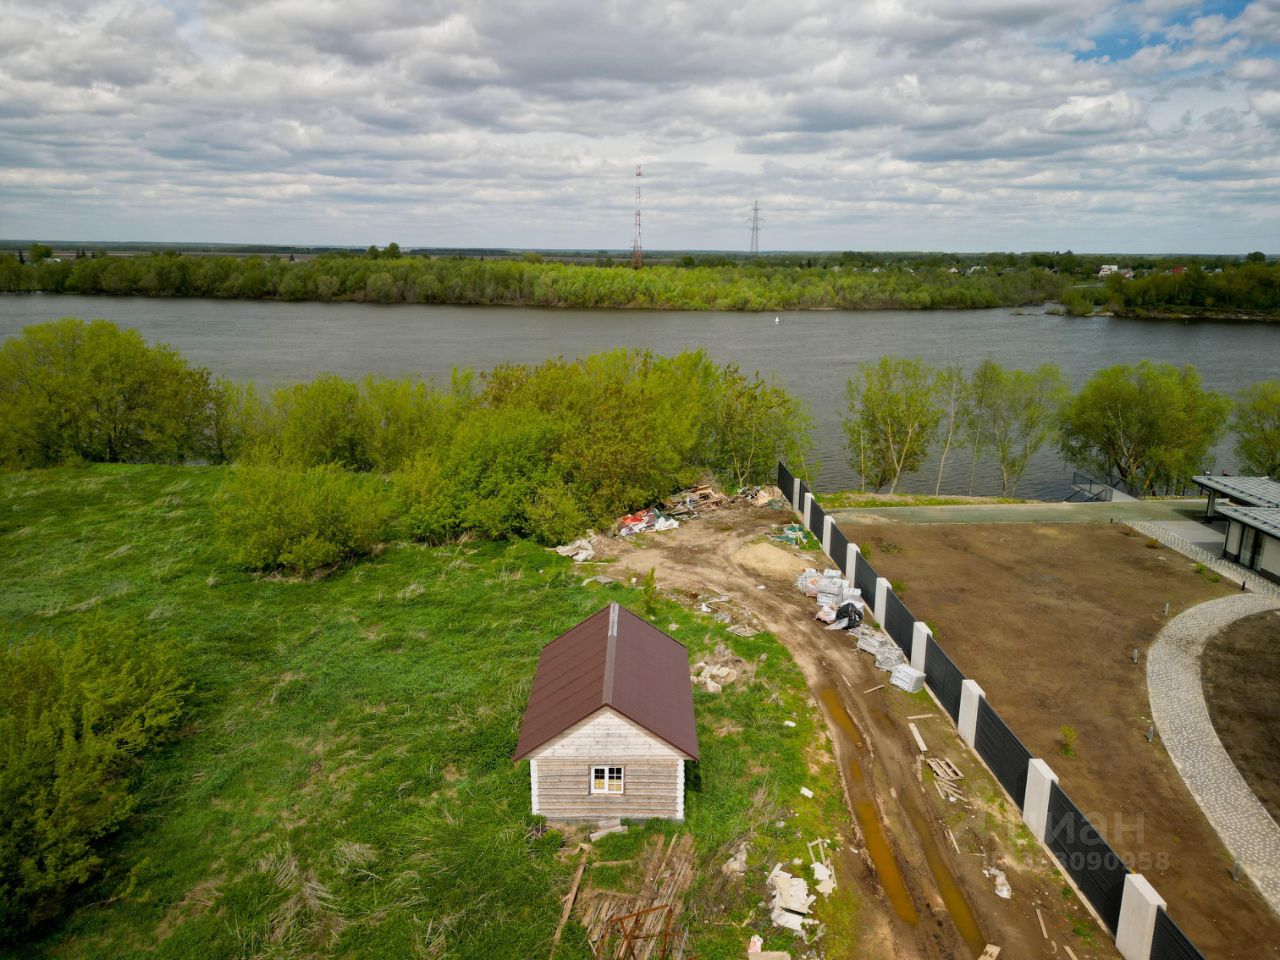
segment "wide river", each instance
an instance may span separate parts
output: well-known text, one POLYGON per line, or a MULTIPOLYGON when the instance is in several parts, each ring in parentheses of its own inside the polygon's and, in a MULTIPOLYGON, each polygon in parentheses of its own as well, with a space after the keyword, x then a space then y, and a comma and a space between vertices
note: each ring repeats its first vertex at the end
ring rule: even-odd
MULTIPOLYGON (((1076 387, 1100 367, 1143 360, 1196 364, 1208 386, 1231 393, 1251 381, 1280 377, 1280 324, 1197 323, 1058 317, 1037 308, 951 311, 816 311, 775 314, 724 312, 613 311, 90 297, 38 295, 0 295, 0 338, 13 335, 29 324, 66 316, 107 319, 138 329, 148 340, 168 343, 216 374, 268 386, 306 379, 327 371, 350 377, 415 375, 443 382, 455 366, 486 369, 503 362, 536 363, 548 357, 584 355, 617 347, 647 348, 663 355, 700 347, 717 360, 760 371, 807 401, 812 417, 819 490, 855 487, 841 424, 845 384, 859 362, 885 355, 918 356, 936 365, 954 361, 970 369, 988 355, 1008 366, 1029 369, 1046 361, 1058 364, 1076 387)), ((1060 500, 1070 492, 1070 471, 1053 449, 1038 453, 1017 492, 1021 496, 1060 500)), ((942 491, 964 492, 968 485, 968 452, 956 451, 949 460, 942 491)), ((995 465, 979 463, 975 493, 999 493, 999 475, 995 465)), ((938 469, 934 458, 902 489, 932 492, 938 469)), ((1232 468, 1229 436, 1216 450, 1216 468, 1232 468)))

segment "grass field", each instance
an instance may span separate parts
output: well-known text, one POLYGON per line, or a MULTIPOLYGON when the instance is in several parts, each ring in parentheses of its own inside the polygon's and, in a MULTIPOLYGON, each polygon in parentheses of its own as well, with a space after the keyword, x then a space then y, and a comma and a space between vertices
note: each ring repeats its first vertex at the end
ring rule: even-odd
MULTIPOLYGON (((620 586, 583 585, 583 569, 531 544, 390 545, 369 561, 308 581, 254 577, 227 566, 212 538, 212 502, 223 473, 219 468, 94 467, 0 475, 0 620, 10 641, 36 630, 62 635, 94 616, 141 624, 155 643, 179 645, 196 691, 180 740, 148 760, 136 776, 144 799, 137 815, 111 845, 105 874, 69 899, 62 919, 8 957, 535 957, 546 953, 575 862, 559 853, 560 833, 540 835, 529 809, 527 765, 510 761, 539 648, 613 598, 643 613, 641 594, 620 586)), ((847 822, 835 770, 798 669, 772 636, 742 639, 673 603, 659 600, 654 620, 698 654, 719 641, 758 665, 753 682, 695 694, 702 759, 691 773, 685 825, 652 824, 602 843, 601 858, 620 858, 648 832, 688 829, 701 867, 687 904, 692 949, 703 959, 740 956, 750 932, 768 933, 769 944, 788 947, 791 937, 768 932, 757 908, 768 863, 804 855, 804 840, 834 833, 847 822), (726 881, 719 869, 734 842, 752 837, 748 883, 726 881)), ((839 891, 819 907, 830 946, 850 944, 857 935, 857 905, 839 891)), ((590 956, 584 934, 571 925, 557 958, 590 956)))

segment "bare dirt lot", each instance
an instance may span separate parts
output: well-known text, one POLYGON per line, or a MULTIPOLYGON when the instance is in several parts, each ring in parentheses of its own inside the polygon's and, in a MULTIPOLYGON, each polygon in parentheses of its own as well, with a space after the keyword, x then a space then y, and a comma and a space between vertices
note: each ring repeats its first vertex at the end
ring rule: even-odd
POLYGON ((1280 820, 1280 611, 1272 610, 1241 619, 1210 640, 1202 659, 1202 676, 1206 700, 1214 727, 1236 766, 1274 819, 1280 820))
POLYGON ((841 525, 850 540, 866 548, 878 572, 902 587, 900 594, 915 616, 928 621, 956 664, 983 687, 990 702, 1031 751, 1051 763, 1066 791, 1135 870, 1144 874, 1168 901, 1170 914, 1210 959, 1280 957, 1280 921, 1250 886, 1231 882, 1229 857, 1160 745, 1146 742, 1150 713, 1145 680, 1145 650, 1168 615, 1235 589, 1196 571, 1191 561, 1119 524, 885 524, 841 525), (1061 755, 1062 726, 1077 730, 1076 757, 1061 755))
POLYGON ((609 543, 612 576, 638 577, 653 569, 659 589, 693 606, 710 602, 743 629, 772 631, 787 647, 804 672, 817 708, 826 716, 858 834, 850 842, 857 855, 836 863, 841 882, 858 889, 863 929, 856 960, 953 960, 976 957, 987 942, 1000 945, 1003 958, 1065 957, 1068 945, 1079 960, 1116 958, 1112 944, 1062 882, 982 766, 968 753, 948 720, 925 693, 909 695, 887 685, 888 679, 846 634, 825 631, 813 619, 816 603, 795 588, 794 575, 806 565, 825 565, 821 557, 771 543, 766 535, 793 517, 787 512, 748 507, 727 509, 674 530, 609 543), (960 802, 943 801, 906 725, 911 721, 921 728, 932 757, 948 757, 964 771, 960 802), (1011 900, 997 896, 993 869, 1003 870, 1012 888, 1011 900))

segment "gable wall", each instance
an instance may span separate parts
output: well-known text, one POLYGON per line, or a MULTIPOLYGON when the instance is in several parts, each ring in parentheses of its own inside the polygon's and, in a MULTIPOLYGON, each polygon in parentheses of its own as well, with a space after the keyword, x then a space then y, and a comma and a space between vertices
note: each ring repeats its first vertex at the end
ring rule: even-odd
POLYGON ((531 759, 544 760, 575 759, 598 763, 608 761, 617 762, 632 758, 682 758, 682 754, 664 741, 610 708, 604 707, 529 754, 531 759))

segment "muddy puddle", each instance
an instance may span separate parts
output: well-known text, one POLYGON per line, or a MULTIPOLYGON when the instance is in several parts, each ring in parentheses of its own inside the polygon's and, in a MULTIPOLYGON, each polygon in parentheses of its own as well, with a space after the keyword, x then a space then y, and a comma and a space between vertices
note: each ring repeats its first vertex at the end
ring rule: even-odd
MULTIPOLYGON (((899 919, 911 926, 918 925, 920 918, 878 813, 872 789, 859 758, 867 754, 865 741, 834 688, 828 687, 821 691, 820 698, 836 725, 848 739, 852 749, 847 752, 847 768, 850 797, 866 848, 882 889, 899 919)), ((923 812, 916 803, 900 798, 899 802, 916 835, 916 839, 948 913, 961 937, 973 957, 980 956, 986 945, 975 914, 936 841, 923 812)))

